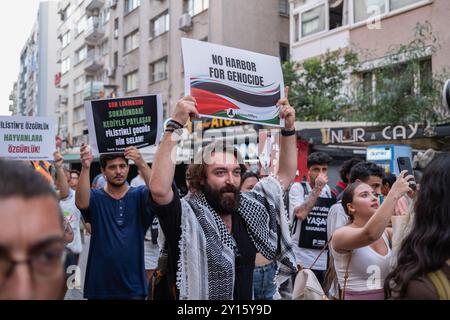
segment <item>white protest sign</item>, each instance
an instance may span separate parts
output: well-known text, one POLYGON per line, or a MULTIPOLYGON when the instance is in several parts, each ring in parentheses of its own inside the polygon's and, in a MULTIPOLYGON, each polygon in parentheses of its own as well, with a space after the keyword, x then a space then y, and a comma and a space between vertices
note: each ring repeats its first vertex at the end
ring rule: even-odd
POLYGON ((201 116, 209 118, 218 118, 279 127, 284 126, 284 121, 278 117, 280 108, 276 106, 277 102, 284 97, 284 83, 280 61, 278 57, 271 56, 190 39, 182 38, 182 44, 185 78, 185 94, 193 96, 197 102, 197 108, 201 116))
POLYGON ((0 157, 12 160, 53 160, 53 153, 56 147, 55 138, 56 133, 54 120, 52 118, 44 117, 1 116, 0 117, 0 157))

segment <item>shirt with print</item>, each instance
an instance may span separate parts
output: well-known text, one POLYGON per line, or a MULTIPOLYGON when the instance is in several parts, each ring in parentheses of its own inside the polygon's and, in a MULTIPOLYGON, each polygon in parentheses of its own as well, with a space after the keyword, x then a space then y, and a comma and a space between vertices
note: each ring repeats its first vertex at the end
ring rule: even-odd
MULTIPOLYGON (((292 236, 293 246, 297 264, 308 269, 310 267, 318 256, 321 250, 301 248, 298 245, 300 237, 302 221, 295 218, 294 209, 304 203, 306 199, 304 189, 301 183, 294 183, 291 188, 289 194, 289 213, 292 218, 293 224, 292 236)), ((327 266, 327 250, 325 250, 318 259, 313 268, 315 270, 326 270, 327 266)), ((329 186, 325 185, 320 195, 321 198, 332 198, 331 190, 329 186)), ((309 195, 312 191, 310 184, 306 182, 307 183, 303 183, 306 187, 309 195)))
POLYGON ((75 190, 70 189, 68 197, 64 199, 60 200, 60 206, 63 213, 64 218, 69 222, 71 227, 74 234, 74 238, 72 242, 65 246, 73 252, 73 253, 77 254, 81 253, 82 249, 81 233, 80 228, 81 213, 79 209, 75 206, 75 190))
MULTIPOLYGON (((240 256, 240 260, 236 262, 236 270, 234 288, 234 300, 251 300, 253 297, 253 272, 255 265, 255 261, 257 250, 252 242, 250 238, 243 219, 239 214, 234 214, 232 220, 232 235, 235 239, 240 256)), ((157 216, 167 242, 168 248, 168 278, 171 286, 175 286, 176 280, 177 265, 180 255, 179 243, 181 236, 181 215, 182 213, 180 197, 177 188, 173 185, 172 187, 174 194, 172 201, 166 205, 158 205, 150 198, 151 205, 157 216)))

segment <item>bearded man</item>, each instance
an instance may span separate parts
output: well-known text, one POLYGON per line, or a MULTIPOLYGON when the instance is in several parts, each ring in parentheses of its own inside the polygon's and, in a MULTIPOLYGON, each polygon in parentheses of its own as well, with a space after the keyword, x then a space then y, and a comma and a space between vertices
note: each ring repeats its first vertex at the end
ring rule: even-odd
POLYGON ((241 155, 232 147, 217 142, 207 145, 197 155, 187 171, 187 180, 190 190, 187 196, 181 199, 173 183, 176 162, 171 157, 180 137, 180 131, 190 118, 197 117, 196 100, 188 95, 178 102, 171 120, 167 124, 167 128, 152 165, 153 173, 150 183, 152 207, 158 217, 165 236, 168 252, 168 281, 179 299, 222 300, 251 300, 253 296, 252 284, 256 253, 260 252, 268 260, 278 259, 278 276, 287 275, 295 271, 295 260, 291 245, 287 214, 283 204, 283 192, 294 178, 297 168, 297 160, 295 129, 295 112, 286 99, 278 101, 280 108, 280 118, 285 119, 285 127, 281 132, 279 168, 277 175, 262 179, 251 192, 239 193, 241 177, 245 170, 241 155))

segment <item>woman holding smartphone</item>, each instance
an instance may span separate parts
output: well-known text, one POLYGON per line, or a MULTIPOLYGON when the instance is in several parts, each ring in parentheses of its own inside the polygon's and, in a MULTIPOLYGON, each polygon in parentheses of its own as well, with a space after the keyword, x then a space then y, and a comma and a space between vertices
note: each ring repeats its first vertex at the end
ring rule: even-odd
POLYGON ((345 211, 349 217, 349 224, 335 231, 331 241, 331 252, 334 258, 335 268, 341 292, 341 299, 358 300, 373 300, 384 299, 384 292, 383 288, 384 280, 389 272, 390 258, 392 254, 390 243, 392 236, 392 231, 387 228, 397 202, 404 194, 411 190, 408 181, 414 177, 410 175, 406 176, 406 171, 402 171, 381 206, 379 203, 378 196, 369 185, 361 182, 356 182, 347 187, 343 194, 342 203, 345 211))

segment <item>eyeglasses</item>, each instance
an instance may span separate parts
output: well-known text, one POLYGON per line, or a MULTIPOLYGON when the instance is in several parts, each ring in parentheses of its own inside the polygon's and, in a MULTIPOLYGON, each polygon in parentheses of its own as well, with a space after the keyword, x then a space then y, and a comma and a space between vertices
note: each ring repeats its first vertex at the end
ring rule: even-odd
POLYGON ((14 269, 17 265, 24 264, 28 265, 35 280, 47 280, 58 275, 58 271, 63 266, 67 252, 63 245, 55 245, 50 248, 47 248, 31 254, 28 259, 22 260, 14 260, 10 258, 8 254, 0 252, 0 289, 12 274, 14 269))

